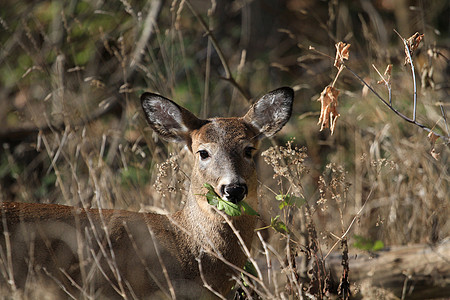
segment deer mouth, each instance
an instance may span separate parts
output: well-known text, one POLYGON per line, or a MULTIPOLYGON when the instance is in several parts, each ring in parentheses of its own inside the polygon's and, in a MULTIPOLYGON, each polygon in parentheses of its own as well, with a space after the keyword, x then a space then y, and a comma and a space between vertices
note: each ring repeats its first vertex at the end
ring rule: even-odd
POLYGON ((236 204, 241 201, 246 197, 248 193, 248 189, 246 184, 229 184, 227 185, 222 185, 220 189, 221 197, 225 200, 229 201, 235 204, 236 204))

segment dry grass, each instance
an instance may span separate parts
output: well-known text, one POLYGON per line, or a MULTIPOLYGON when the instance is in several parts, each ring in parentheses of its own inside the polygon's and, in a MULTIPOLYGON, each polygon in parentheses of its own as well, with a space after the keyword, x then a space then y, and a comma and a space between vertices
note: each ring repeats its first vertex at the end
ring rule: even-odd
MULTIPOLYGON (((93 207, 175 211, 181 207, 190 168, 186 151, 158 140, 146 126, 137 101, 143 91, 159 92, 203 116, 239 115, 248 104, 241 91, 256 96, 280 85, 290 85, 296 88, 295 115, 282 133, 285 137, 264 153, 260 162, 261 223, 268 226, 276 215, 289 228, 291 235, 269 228, 259 231, 253 253, 263 276, 246 287, 238 280, 244 298, 254 294, 262 299, 317 296, 323 299, 336 290, 324 267, 324 258, 331 249, 338 251, 344 232, 350 255, 366 249, 355 248, 356 236, 388 245, 405 245, 415 243, 436 243, 450 237, 449 206, 449 147, 441 139, 431 144, 421 129, 405 122, 388 110, 349 73, 344 71, 337 85, 341 91, 338 123, 333 135, 318 130, 317 115, 307 113, 320 110, 315 102, 321 90, 334 77, 333 62, 307 50, 309 45, 334 57, 333 44, 341 38, 349 40, 354 46, 348 64, 373 85, 379 78, 370 64, 381 66, 394 62, 392 81, 395 104, 407 114, 411 114, 412 84, 410 71, 404 66, 401 41, 395 39, 390 27, 405 27, 405 20, 397 15, 397 23, 391 24, 391 14, 403 12, 384 7, 376 7, 374 17, 366 16, 371 8, 297 1, 287 1, 283 11, 263 3, 241 4, 191 2, 209 25, 224 57, 219 57, 198 20, 183 2, 165 3, 152 26, 150 12, 157 10, 151 1, 94 3, 82 2, 66 7, 58 2, 38 1, 32 3, 10 2, 0 16, 0 92, 1 102, 0 201, 57 203, 93 207), (275 196, 289 194, 303 199, 281 209, 275 196), (437 161, 431 154, 433 147, 440 155, 437 161), (222 70, 225 62, 232 74, 222 70), (15 129, 36 129, 21 133, 15 129)), ((426 27, 425 44, 416 57, 418 75, 433 66, 434 77, 423 79, 423 87, 419 87, 418 119, 444 135, 449 134, 437 103, 448 111, 448 47, 448 31, 437 35, 426 27), (426 49, 435 45, 443 56, 428 57, 426 49)), ((41 292, 33 283, 24 291, 17 291, 8 278, 8 268, 3 264, 0 268, 0 286, 11 299, 33 298, 41 292)), ((424 16, 408 11, 416 20, 411 27, 440 26, 429 19, 442 7, 435 3, 423 10, 424 16)))

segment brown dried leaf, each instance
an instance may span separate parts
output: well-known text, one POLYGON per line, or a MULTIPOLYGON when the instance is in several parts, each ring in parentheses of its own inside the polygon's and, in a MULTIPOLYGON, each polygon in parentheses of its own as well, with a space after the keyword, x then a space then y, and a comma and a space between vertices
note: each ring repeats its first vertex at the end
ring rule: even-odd
POLYGON ((440 158, 440 153, 435 150, 437 149, 433 148, 430 153, 431 153, 432 157, 436 160, 439 160, 440 158))
POLYGON ((339 90, 331 86, 326 86, 322 92, 319 99, 317 100, 321 102, 321 113, 319 119, 318 125, 322 125, 321 126, 320 132, 325 128, 330 128, 332 134, 333 134, 339 114, 337 111, 338 101, 337 103, 337 98, 339 94, 339 90))
POLYGON ((406 54, 405 61, 405 65, 410 63, 408 52, 408 47, 409 49, 409 53, 412 57, 413 52, 417 49, 420 43, 424 36, 424 34, 419 34, 417 31, 416 33, 406 40, 406 42, 407 48, 405 45, 405 56, 406 54))
POLYGON ((421 73, 421 85, 423 89, 425 89, 429 87, 434 90, 435 86, 435 83, 433 77, 434 67, 429 65, 425 65, 422 70, 421 73))
POLYGON ((390 86, 390 82, 392 67, 393 66, 392 64, 388 64, 384 73, 383 78, 382 80, 377 81, 377 84, 385 84, 390 86))
POLYGON ((336 68, 340 69, 340 68, 343 63, 344 59, 347 60, 348 60, 349 56, 349 48, 351 45, 352 44, 347 44, 342 42, 338 42, 335 46, 337 51, 336 50, 336 55, 334 65, 336 68))
POLYGON ((430 143, 434 144, 439 137, 439 136, 434 133, 435 132, 430 132, 427 137, 428 137, 428 138, 430 142, 430 143))
POLYGON ((424 34, 420 34, 417 32, 409 38, 407 39, 407 43, 409 48, 411 52, 415 51, 418 47, 420 43, 424 36, 424 34))

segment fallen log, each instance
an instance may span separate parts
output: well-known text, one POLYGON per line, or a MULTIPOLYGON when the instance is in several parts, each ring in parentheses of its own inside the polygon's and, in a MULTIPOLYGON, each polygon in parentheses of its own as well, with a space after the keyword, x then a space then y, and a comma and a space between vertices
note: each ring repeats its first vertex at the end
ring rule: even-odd
MULTIPOLYGON (((450 239, 448 238, 444 241, 435 245, 422 244, 389 248, 374 253, 353 255, 349 251, 349 274, 350 284, 356 287, 353 292, 352 299, 362 298, 367 299, 425 299, 450 297, 450 239)), ((337 254, 327 258, 326 262, 331 272, 333 278, 340 279, 342 271, 342 256, 337 254)))

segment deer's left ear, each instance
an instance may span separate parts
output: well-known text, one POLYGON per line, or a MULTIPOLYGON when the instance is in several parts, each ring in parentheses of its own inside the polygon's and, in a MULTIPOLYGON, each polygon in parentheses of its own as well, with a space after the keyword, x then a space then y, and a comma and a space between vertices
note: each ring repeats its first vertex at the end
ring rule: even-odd
POLYGON ((270 92, 262 97, 254 104, 243 118, 247 122, 251 124, 258 129, 263 136, 270 137, 280 130, 287 122, 291 116, 294 97, 294 92, 292 88, 288 87, 283 87, 270 92))

